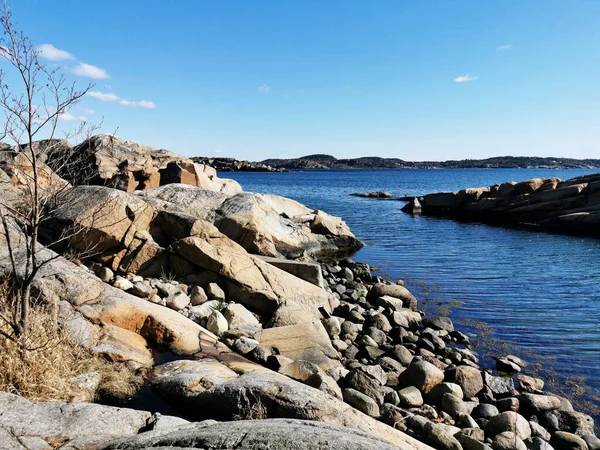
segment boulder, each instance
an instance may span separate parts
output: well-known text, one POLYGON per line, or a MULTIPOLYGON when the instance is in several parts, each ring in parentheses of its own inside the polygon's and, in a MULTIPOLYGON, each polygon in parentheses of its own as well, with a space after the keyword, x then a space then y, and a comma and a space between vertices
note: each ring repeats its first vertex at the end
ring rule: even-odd
POLYGON ((192 441, 195 448, 208 448, 216 450, 225 450, 229 449, 248 450, 267 448, 274 450, 391 450, 399 448, 370 434, 352 429, 319 422, 291 419, 267 419, 263 420, 247 420, 232 422, 223 422, 207 421, 180 427, 167 433, 143 433, 137 436, 116 441, 104 449, 139 450, 157 448, 181 448, 188 447, 192 441))
POLYGON ((505 431, 495 436, 493 440, 492 447, 495 450, 527 450, 527 447, 523 441, 514 433, 510 431, 505 431))
POLYGON ((405 388, 398 391, 397 396, 398 394, 400 404, 404 407, 410 408, 419 407, 423 405, 423 398, 420 390, 413 386, 410 386, 405 388))
POLYGON ((551 438, 550 443, 555 450, 588 450, 588 446, 585 440, 579 436, 575 434, 570 433, 561 431, 558 431, 553 434, 551 438))
POLYGON ((419 389, 422 393, 429 393, 434 386, 442 382, 444 378, 444 373, 432 364, 425 361, 418 361, 413 363, 403 372, 399 375, 399 382, 404 386, 414 386, 419 389))
POLYGON ((170 246, 170 250, 196 266, 215 273, 228 281, 226 287, 228 296, 256 311, 266 313, 273 313, 281 303, 286 302, 305 308, 310 311, 315 311, 320 307, 330 308, 327 296, 323 289, 289 274, 263 261, 257 257, 249 254, 240 246, 222 234, 213 226, 203 221, 202 228, 198 228, 196 235, 178 240, 170 246))
POLYGON ((388 296, 397 298, 403 300, 403 306, 406 308, 416 309, 417 302, 415 297, 403 286, 397 284, 375 283, 370 292, 370 296, 374 298, 388 296))
POLYGON ((542 395, 527 393, 518 396, 521 409, 536 414, 543 411, 547 411, 559 409, 561 406, 561 402, 559 398, 549 395, 542 395))
POLYGON ((529 423, 524 417, 517 413, 512 411, 506 411, 491 418, 487 425, 486 430, 493 436, 508 431, 515 433, 521 440, 527 440, 531 435, 531 429, 529 423))
POLYGON ((308 385, 327 393, 332 396, 342 400, 342 392, 338 384, 317 365, 306 361, 295 361, 286 365, 285 365, 278 370, 278 372, 291 378, 302 382, 308 385))
POLYGON ((128 248, 133 241, 137 230, 145 231, 149 229, 150 224, 157 211, 141 199, 125 192, 100 186, 77 186, 64 194, 66 198, 51 213, 42 225, 42 239, 46 242, 56 242, 63 236, 67 236, 70 244, 78 250, 96 255, 108 251, 117 251, 128 248))
POLYGON ((228 330, 228 323, 224 316, 217 310, 213 310, 207 319, 207 329, 216 335, 220 336, 228 330))
POLYGON ((313 322, 309 322, 286 326, 265 329, 259 332, 255 335, 255 339, 259 341, 262 346, 269 346, 275 348, 282 355, 297 361, 301 360, 308 361, 317 365, 326 371, 341 365, 338 359, 337 351, 332 347, 331 342, 327 333, 320 322, 316 320, 313 322))
POLYGON ((454 433, 447 427, 442 424, 435 423, 427 421, 423 428, 423 435, 426 439, 426 441, 431 443, 435 448, 445 450, 464 450, 459 442, 453 435, 454 433))
MULTIPOLYGON (((182 183, 218 192, 226 192, 230 194, 241 192, 241 188, 238 183, 232 180, 220 180, 213 170, 169 151, 141 145, 134 142, 124 140, 109 134, 101 134, 92 137, 77 145, 66 159, 68 163, 64 176, 74 183, 81 182, 82 172, 88 178, 87 183, 107 186, 128 192, 149 189, 172 183, 182 183)), ((48 161, 50 165, 63 155, 51 154, 48 161)))
POLYGON ((325 393, 296 381, 254 365, 251 367, 258 367, 235 378, 213 385, 208 389, 190 393, 186 398, 178 399, 177 406, 181 407, 194 418, 199 419, 209 418, 231 420, 234 416, 242 419, 259 411, 262 417, 275 418, 280 417, 319 421, 360 430, 375 436, 399 447, 430 450, 427 446, 384 424, 354 409, 347 404, 325 393))
POLYGON ((468 398, 476 396, 484 387, 482 375, 480 370, 476 368, 464 365, 446 369, 446 376, 448 380, 457 384, 462 388, 465 397, 468 398))
MULTIPOLYGON (((150 412, 85 403, 63 403, 59 402, 39 403, 33 403, 23 398, 13 394, 0 392, 0 439, 2 448, 17 449, 26 448, 21 446, 3 447, 10 442, 4 438, 10 435, 18 443, 21 438, 36 438, 46 443, 46 447, 33 447, 37 448, 49 448, 47 442, 59 442, 63 445, 79 440, 90 439, 110 441, 118 437, 134 436, 138 434, 139 430, 146 426, 152 415, 150 412)), ((181 419, 181 423, 187 423, 181 419)))
POLYGON ((261 256, 261 259, 270 264, 295 276, 320 287, 324 286, 324 282, 322 274, 321 267, 318 263, 290 260, 282 258, 277 258, 266 256, 261 256))
POLYGON ((247 193, 228 196, 179 184, 172 184, 138 194, 148 201, 158 209, 185 214, 211 222, 224 234, 239 244, 249 252, 274 257, 296 255, 305 252, 345 252, 358 250, 363 245, 350 231, 342 220, 328 215, 320 211, 316 214, 298 202, 274 195, 247 193), (320 217, 334 224, 326 233, 321 226, 315 226, 320 217), (310 217, 309 221, 299 221, 298 217, 310 217))
POLYGON ((378 418, 380 415, 380 410, 377 402, 367 395, 357 390, 350 388, 343 390, 343 399, 344 401, 358 410, 371 417, 378 418))
POLYGON ((233 303, 228 305, 222 312, 229 325, 229 328, 235 328, 239 326, 250 325, 260 327, 260 324, 257 318, 247 309, 242 305, 237 303, 233 303))

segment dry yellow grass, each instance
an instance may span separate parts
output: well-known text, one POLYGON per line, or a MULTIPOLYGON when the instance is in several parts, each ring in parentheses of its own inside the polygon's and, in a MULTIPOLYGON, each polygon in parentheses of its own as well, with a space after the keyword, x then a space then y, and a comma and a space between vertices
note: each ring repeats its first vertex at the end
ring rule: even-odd
MULTIPOLYGON (((30 328, 26 347, 38 349, 33 351, 23 350, 23 338, 16 342, 0 335, 0 391, 15 393, 33 401, 98 401, 103 403, 118 404, 130 398, 141 388, 143 381, 141 377, 135 375, 122 364, 111 362, 92 354, 74 342, 59 326, 50 307, 43 305, 36 305, 31 309, 30 328), (84 388, 71 380, 75 377, 93 372, 97 373, 101 381, 96 390, 84 388)), ((10 305, 0 287, 0 307, 4 313, 10 305)), ((7 324, 0 323, 2 330, 9 331, 7 324)))

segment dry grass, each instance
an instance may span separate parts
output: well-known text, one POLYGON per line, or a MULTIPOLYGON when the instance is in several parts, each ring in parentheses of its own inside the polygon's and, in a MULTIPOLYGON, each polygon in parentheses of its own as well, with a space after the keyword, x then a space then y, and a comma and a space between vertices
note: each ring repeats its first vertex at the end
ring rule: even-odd
MULTIPOLYGON (((122 364, 113 363, 92 354, 73 341, 58 324, 52 309, 44 305, 34 305, 31 310, 30 329, 26 343, 22 338, 14 341, 0 335, 0 391, 10 392, 37 402, 44 401, 97 401, 105 403, 118 404, 132 397, 143 384, 142 378, 135 375, 122 364), (83 387, 72 381, 75 376, 96 372, 100 381, 99 386, 83 387), (23 350, 23 347, 38 348, 33 351, 23 350)), ((8 304, 0 289, 0 306, 5 311, 8 304)), ((3 330, 9 330, 6 324, 0 323, 3 330)))

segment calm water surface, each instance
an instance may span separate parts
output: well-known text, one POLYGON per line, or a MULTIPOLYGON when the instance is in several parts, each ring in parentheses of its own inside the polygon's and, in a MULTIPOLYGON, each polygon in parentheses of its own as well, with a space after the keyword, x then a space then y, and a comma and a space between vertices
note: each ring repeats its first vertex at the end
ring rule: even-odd
MULTIPOLYGON (((539 374, 556 381, 555 389, 568 385, 577 403, 599 406, 600 380, 600 240, 512 229, 426 217, 413 217, 399 211, 404 203, 350 197, 349 193, 387 190, 398 196, 417 195, 441 191, 452 191, 510 181, 519 181, 537 177, 559 177, 564 179, 595 172, 588 170, 486 169, 448 170, 371 170, 311 171, 283 173, 226 173, 221 175, 238 180, 246 191, 272 193, 292 198, 306 205, 344 218, 353 232, 368 245, 356 255, 356 259, 366 262, 393 277, 408 280, 412 290, 421 300, 419 306, 427 311, 450 305, 450 315, 459 329, 473 335, 484 362, 491 366, 490 356, 510 351, 544 367, 539 374), (504 342, 507 348, 498 348, 504 342)), ((528 367, 528 373, 536 372, 535 367, 528 367)))

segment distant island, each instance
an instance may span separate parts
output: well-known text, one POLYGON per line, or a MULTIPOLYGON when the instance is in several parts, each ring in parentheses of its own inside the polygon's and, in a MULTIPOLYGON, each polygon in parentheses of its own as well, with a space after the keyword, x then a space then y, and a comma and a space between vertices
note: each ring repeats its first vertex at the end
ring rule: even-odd
POLYGON ((396 158, 366 157, 347 159, 338 159, 331 155, 315 154, 293 159, 268 159, 261 162, 274 168, 297 169, 353 169, 400 168, 522 168, 544 168, 559 169, 582 168, 600 168, 600 159, 585 159, 581 160, 569 158, 541 157, 517 157, 509 156, 495 157, 478 160, 474 159, 441 161, 424 161, 418 162, 406 161, 396 158))
POLYGON ((419 169, 478 168, 504 168, 508 169, 525 168, 564 169, 591 169, 600 168, 600 159, 581 159, 550 157, 538 157, 504 156, 481 159, 472 159, 441 161, 407 161, 397 158, 365 157, 346 159, 338 159, 331 155, 323 154, 314 154, 292 159, 269 159, 259 162, 239 161, 233 158, 221 158, 197 157, 191 158, 196 162, 207 164, 220 171, 277 171, 315 169, 398 169, 402 168, 419 169))

